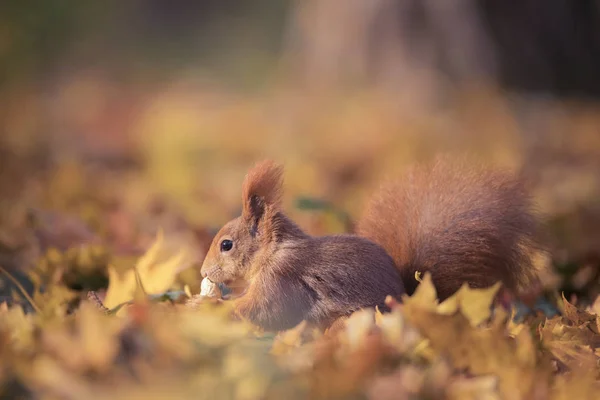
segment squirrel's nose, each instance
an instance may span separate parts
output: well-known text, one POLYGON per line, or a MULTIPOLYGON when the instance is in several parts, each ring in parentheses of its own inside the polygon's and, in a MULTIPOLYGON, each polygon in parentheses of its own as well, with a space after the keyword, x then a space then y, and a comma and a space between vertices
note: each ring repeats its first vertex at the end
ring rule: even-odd
POLYGON ((204 262, 203 262, 200 269, 200 273, 202 278, 208 277, 207 276, 207 270, 209 269, 206 263, 204 262))

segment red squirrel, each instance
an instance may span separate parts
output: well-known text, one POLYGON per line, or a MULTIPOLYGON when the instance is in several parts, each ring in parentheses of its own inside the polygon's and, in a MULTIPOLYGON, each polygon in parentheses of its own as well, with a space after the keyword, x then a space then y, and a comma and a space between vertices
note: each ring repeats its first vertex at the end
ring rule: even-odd
POLYGON ((234 300, 237 314, 265 330, 276 331, 290 329, 304 320, 310 324, 325 329, 335 322, 362 308, 375 307, 386 310, 385 299, 389 295, 399 300, 403 293, 412 294, 418 283, 415 278, 415 271, 429 272, 441 301, 452 295, 465 281, 473 288, 489 287, 500 280, 508 290, 515 290, 535 276, 527 246, 534 244, 536 225, 530 197, 521 181, 510 173, 439 159, 432 164, 415 166, 401 177, 384 185, 373 195, 357 225, 355 233, 316 237, 306 233, 283 213, 281 206, 283 186, 283 167, 269 160, 258 163, 246 175, 242 189, 242 214, 222 227, 213 240, 201 268, 201 275, 213 282, 235 286, 238 281, 247 285, 243 294, 234 300))

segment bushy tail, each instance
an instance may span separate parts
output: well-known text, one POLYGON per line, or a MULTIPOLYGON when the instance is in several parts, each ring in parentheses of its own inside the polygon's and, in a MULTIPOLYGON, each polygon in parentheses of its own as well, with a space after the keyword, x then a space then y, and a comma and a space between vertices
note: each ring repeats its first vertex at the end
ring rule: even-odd
POLYGON ((357 225, 357 233, 378 243, 392 256, 401 272, 404 284, 408 293, 412 294, 418 283, 415 279, 415 271, 430 272, 441 301, 457 291, 465 281, 472 287, 488 287, 501 280, 508 289, 515 290, 535 278, 535 271, 531 264, 530 251, 536 245, 537 223, 532 211, 532 202, 522 182, 509 172, 484 168, 439 158, 432 164, 412 168, 400 178, 383 186, 371 199, 362 218, 357 225))

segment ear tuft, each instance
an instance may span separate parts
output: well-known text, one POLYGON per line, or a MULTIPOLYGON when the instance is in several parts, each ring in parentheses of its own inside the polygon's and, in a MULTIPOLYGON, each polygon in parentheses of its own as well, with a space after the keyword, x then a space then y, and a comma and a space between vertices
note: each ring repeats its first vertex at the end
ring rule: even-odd
POLYGON ((242 214, 245 218, 257 221, 262 217, 267 208, 272 212, 278 211, 281 206, 281 202, 283 186, 283 167, 270 160, 265 160, 256 164, 247 174, 244 181, 242 189, 242 199, 243 209, 242 214))

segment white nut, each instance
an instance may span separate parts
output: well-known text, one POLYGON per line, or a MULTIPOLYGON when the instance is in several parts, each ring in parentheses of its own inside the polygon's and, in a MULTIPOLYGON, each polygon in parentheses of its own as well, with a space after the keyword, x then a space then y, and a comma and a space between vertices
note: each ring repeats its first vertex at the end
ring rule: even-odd
POLYGON ((201 282, 201 289, 200 294, 201 296, 222 298, 221 297, 222 295, 219 286, 215 283, 211 281, 207 278, 204 278, 201 282))

